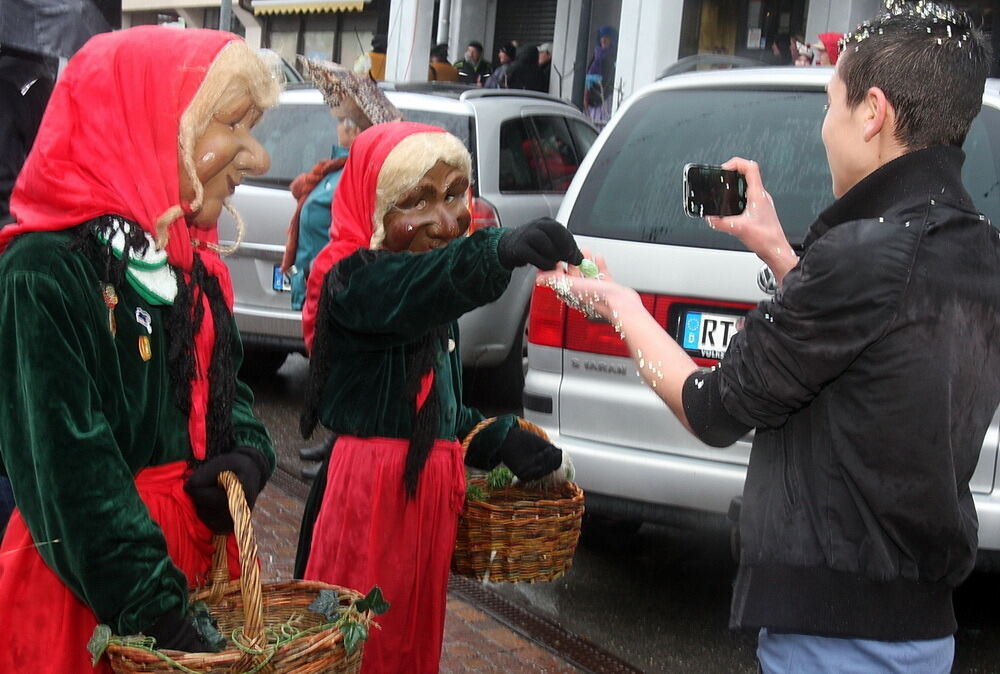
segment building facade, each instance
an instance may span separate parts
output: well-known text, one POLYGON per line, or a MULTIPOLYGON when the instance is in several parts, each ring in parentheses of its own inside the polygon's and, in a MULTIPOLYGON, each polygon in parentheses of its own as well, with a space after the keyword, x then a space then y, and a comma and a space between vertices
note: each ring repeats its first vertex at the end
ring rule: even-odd
MULTIPOLYGON (((470 40, 483 43, 488 60, 495 61, 499 47, 506 43, 533 44, 552 43, 551 93, 582 106, 587 72, 598 42, 597 30, 610 25, 617 33, 611 101, 614 107, 680 59, 700 54, 724 54, 764 61, 776 59, 774 43, 794 38, 814 44, 822 32, 846 32, 881 9, 882 0, 234 0, 231 29, 246 36, 251 45, 273 49, 293 64, 297 54, 352 64, 369 49, 376 33, 387 36, 386 79, 393 81, 426 80, 429 51, 434 44, 447 42, 451 61, 461 59, 470 40)), ((219 0, 123 0, 123 26, 178 21, 190 26, 218 27, 219 0)), ((993 36, 995 50, 1000 55, 1000 30, 993 31, 993 15, 1000 15, 1000 0, 958 0, 993 36)))

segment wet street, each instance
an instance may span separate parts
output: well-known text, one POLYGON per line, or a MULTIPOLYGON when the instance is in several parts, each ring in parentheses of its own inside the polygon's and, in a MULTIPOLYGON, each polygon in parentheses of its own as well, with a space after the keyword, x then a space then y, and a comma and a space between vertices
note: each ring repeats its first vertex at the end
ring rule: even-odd
MULTIPOLYGON (((507 600, 550 620, 646 672, 756 673, 753 635, 732 632, 727 628, 731 582, 736 568, 730 557, 728 531, 708 526, 691 529, 644 525, 636 534, 596 536, 578 547, 571 571, 562 580, 534 585, 501 584, 488 586, 507 600)), ((1000 672, 1000 574, 975 573, 956 595, 960 628, 957 638, 955 672, 981 673, 1000 672)), ((255 409, 270 431, 279 453, 279 466, 297 477, 302 466, 296 450, 313 443, 298 436, 298 414, 305 386, 307 360, 295 354, 275 376, 247 378, 256 395, 255 409)))

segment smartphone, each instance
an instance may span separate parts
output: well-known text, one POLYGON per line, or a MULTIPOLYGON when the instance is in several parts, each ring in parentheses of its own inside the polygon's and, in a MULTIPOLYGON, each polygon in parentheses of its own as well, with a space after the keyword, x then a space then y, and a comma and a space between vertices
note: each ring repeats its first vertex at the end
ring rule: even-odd
POLYGON ((727 170, 715 165, 688 163, 683 168, 683 188, 684 210, 687 215, 694 218, 702 218, 706 216, 726 216, 742 214, 746 206, 746 185, 745 176, 734 170, 727 170))

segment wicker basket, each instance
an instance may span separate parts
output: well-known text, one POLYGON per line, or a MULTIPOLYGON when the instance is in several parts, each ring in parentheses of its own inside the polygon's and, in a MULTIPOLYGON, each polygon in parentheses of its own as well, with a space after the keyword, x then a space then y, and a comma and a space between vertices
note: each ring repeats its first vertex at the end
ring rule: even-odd
POLYGON ((321 590, 336 590, 343 606, 358 600, 363 596, 352 590, 320 582, 298 581, 261 585, 256 541, 242 488, 234 473, 224 472, 218 479, 227 492, 240 554, 241 579, 229 582, 224 536, 216 536, 216 553, 213 563, 211 587, 192 592, 191 601, 204 601, 218 622, 220 631, 227 639, 227 649, 217 653, 189 653, 168 650, 158 651, 111 641, 105 652, 115 673, 193 671, 200 674, 227 674, 255 672, 312 674, 322 672, 358 672, 362 661, 363 641, 350 655, 345 652, 342 633, 323 616, 307 609, 321 590), (228 637, 242 627, 239 647, 228 637))
MULTIPOLYGON (((579 537, 584 505, 584 496, 581 488, 573 482, 567 482, 554 489, 544 491, 530 490, 517 486, 487 490, 484 478, 473 478, 469 483, 489 492, 488 500, 467 500, 459 523, 452 563, 452 572, 486 582, 531 582, 552 580, 561 576, 570 568, 579 537)), ((477 425, 462 442, 466 451, 476 434, 496 419, 490 418, 477 425)), ((543 429, 520 418, 520 427, 548 439, 543 429)))

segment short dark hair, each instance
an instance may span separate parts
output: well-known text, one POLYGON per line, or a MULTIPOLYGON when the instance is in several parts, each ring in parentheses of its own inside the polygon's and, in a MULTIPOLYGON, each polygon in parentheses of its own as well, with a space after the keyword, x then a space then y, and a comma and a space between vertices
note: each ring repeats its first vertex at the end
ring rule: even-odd
POLYGON ((484 47, 480 42, 476 41, 470 41, 467 46, 473 47, 478 50, 481 55, 484 51, 484 47))
POLYGON ((865 23, 842 40, 838 72, 847 89, 847 102, 851 109, 862 103, 870 87, 879 87, 896 112, 896 139, 911 151, 937 145, 962 145, 972 122, 981 109, 985 81, 990 69, 992 56, 990 46, 966 14, 944 3, 927 2, 920 5, 897 3, 876 19, 865 23))
POLYGON ((436 45, 431 49, 430 53, 431 57, 435 57, 443 61, 447 61, 448 57, 448 45, 445 43, 441 43, 436 45))

